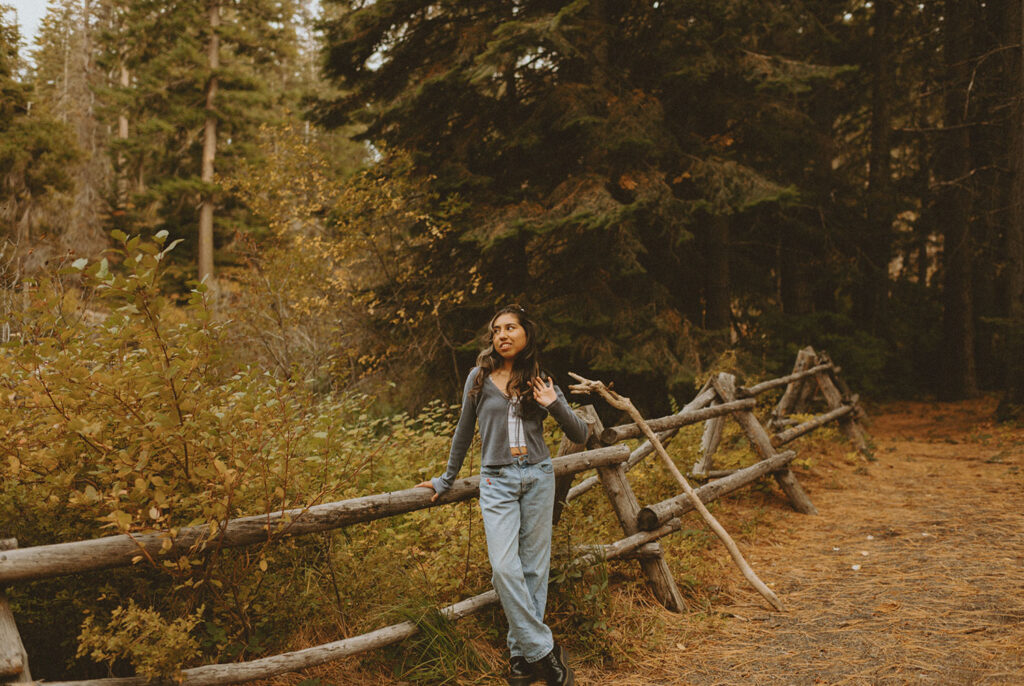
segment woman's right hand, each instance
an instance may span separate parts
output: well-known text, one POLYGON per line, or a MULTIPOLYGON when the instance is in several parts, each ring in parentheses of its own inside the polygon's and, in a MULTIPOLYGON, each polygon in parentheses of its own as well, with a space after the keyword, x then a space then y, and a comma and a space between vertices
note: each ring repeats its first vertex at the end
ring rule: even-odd
MULTIPOLYGON (((432 490, 435 490, 431 481, 425 481, 420 483, 419 483, 414 486, 418 488, 422 487, 429 488, 432 490)), ((431 499, 431 502, 435 502, 438 499, 439 495, 436 491, 431 499)))

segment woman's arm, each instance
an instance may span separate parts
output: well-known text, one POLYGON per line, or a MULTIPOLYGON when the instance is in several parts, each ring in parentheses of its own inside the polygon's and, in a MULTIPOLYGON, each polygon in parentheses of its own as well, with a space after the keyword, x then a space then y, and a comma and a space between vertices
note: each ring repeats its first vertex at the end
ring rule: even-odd
POLYGON ((469 397, 476 375, 482 371, 477 367, 468 374, 464 389, 460 416, 454 433, 446 470, 443 475, 434 478, 429 482, 423 482, 418 486, 431 485, 434 489, 437 495, 442 494, 451 488, 461 468, 472 441, 476 425, 476 399, 469 397))
POLYGON ((586 442, 589 432, 589 425, 574 413, 560 389, 549 376, 546 382, 538 377, 532 380, 534 398, 554 417, 563 430, 567 438, 576 443, 582 444, 586 442))

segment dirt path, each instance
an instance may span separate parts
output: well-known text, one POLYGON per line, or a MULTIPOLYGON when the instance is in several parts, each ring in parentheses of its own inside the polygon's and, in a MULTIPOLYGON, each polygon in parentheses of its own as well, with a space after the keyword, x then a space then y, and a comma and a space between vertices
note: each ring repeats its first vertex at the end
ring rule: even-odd
POLYGON ((579 683, 623 685, 692 684, 1024 684, 1024 429, 993 426, 988 420, 993 408, 991 400, 953 404, 911 403, 887 406, 879 411, 871 427, 878 461, 865 464, 852 459, 830 459, 801 478, 821 513, 818 517, 801 516, 776 506, 767 516, 771 534, 743 545, 749 560, 765 580, 772 582, 789 609, 784 615, 767 611, 752 592, 737 583, 727 590, 734 602, 712 608, 725 619, 705 623, 665 613, 665 637, 658 649, 612 669, 581 668, 579 683))

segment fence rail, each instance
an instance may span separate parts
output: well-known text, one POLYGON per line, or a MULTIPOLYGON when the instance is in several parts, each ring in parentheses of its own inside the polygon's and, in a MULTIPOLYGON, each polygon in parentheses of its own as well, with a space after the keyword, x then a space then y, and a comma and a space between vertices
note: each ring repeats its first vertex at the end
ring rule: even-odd
MULTIPOLYGON (((714 476, 713 457, 721 437, 723 422, 730 418, 737 422, 760 458, 754 465, 728 472, 696 489, 696 496, 706 504, 772 474, 796 511, 815 515, 817 511, 788 466, 797 454, 793 450, 780 453, 774 449, 835 420, 858 449, 867 454, 868 444, 857 419, 864 414, 839 378, 839 368, 824 354, 807 347, 799 352, 792 374, 744 388, 730 374, 715 374, 694 399, 676 414, 648 421, 663 443, 671 440, 682 426, 705 422, 700 458, 692 473, 714 476), (768 431, 792 423, 788 416, 800 411, 817 392, 823 397, 829 411, 772 435, 768 431), (766 429, 753 414, 757 396, 780 386, 786 390, 772 412, 766 429)), ((229 520, 213 526, 184 527, 174 537, 167 532, 152 532, 16 549, 16 542, 0 543, 0 592, 3 585, 175 557, 210 546, 231 547, 266 543, 284 537, 324 531, 478 497, 479 475, 459 480, 434 503, 427 489, 410 489, 229 520)), ((638 561, 656 598, 669 609, 682 612, 686 605, 665 561, 659 539, 683 527, 682 515, 696 507, 685 493, 641 508, 626 474, 654 450, 648 441, 632 450, 619 442, 641 435, 636 423, 604 429, 592 406, 576 410, 592 428, 586 447, 564 440, 553 462, 556 482, 556 522, 564 505, 601 483, 625 535, 612 543, 587 546, 570 564, 583 565, 627 557, 638 561), (573 486, 577 474, 594 469, 599 473, 573 486)), ((191 686, 238 683, 291 672, 399 642, 418 632, 414 622, 404 622, 356 636, 296 651, 245 662, 208 665, 183 670, 179 684, 191 686)), ((4 595, 0 593, 0 681, 30 682, 27 658, 4 595)), ((466 616, 498 602, 495 591, 490 590, 441 609, 450 620, 466 616)), ((161 683, 144 677, 125 677, 82 681, 46 683, 67 686, 138 686, 161 683)))

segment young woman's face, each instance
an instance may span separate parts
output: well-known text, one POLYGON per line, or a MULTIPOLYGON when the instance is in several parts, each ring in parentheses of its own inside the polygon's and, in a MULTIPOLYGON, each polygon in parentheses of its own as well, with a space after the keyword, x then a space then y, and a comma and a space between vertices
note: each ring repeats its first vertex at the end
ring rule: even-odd
POLYGON ((507 360, 515 358, 527 345, 527 334, 514 313, 503 313, 493 321, 491 332, 493 346, 500 356, 507 360))

